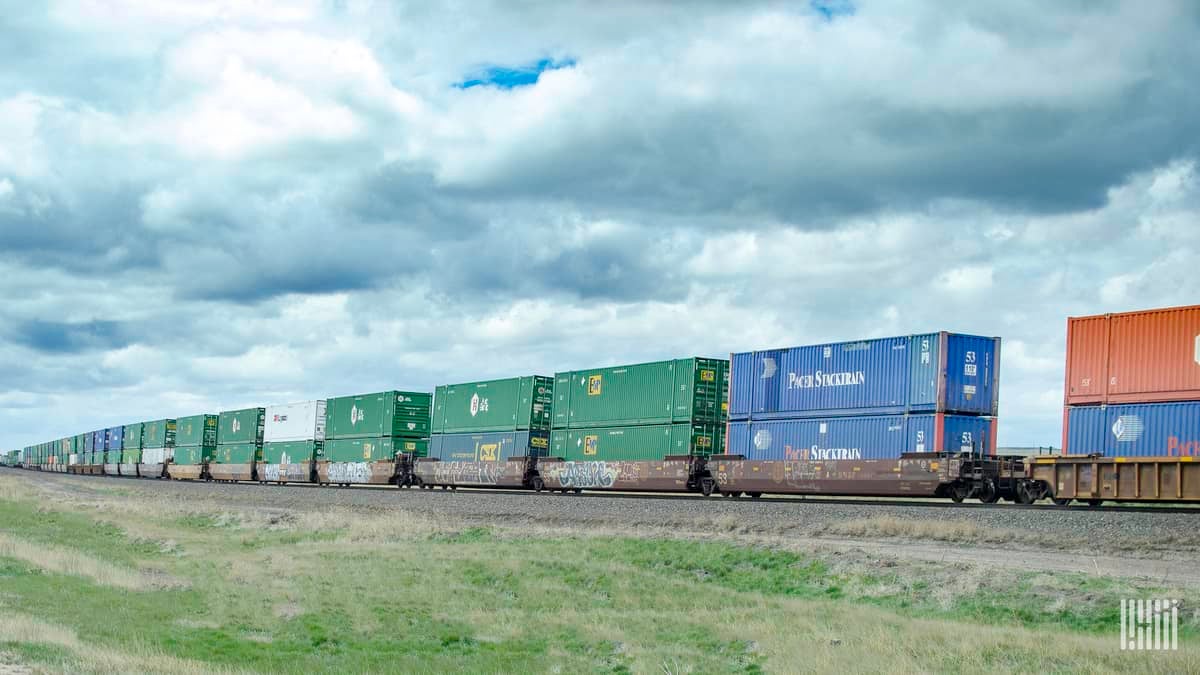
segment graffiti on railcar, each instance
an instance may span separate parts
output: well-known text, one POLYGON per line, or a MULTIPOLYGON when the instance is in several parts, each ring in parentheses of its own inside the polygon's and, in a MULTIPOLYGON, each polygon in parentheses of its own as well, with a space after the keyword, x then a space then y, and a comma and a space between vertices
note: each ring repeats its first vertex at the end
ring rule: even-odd
POLYGON ((611 488, 615 483, 619 474, 619 468, 602 461, 595 462, 565 462, 555 468, 554 472, 563 487, 572 488, 611 488))
POLYGON ((328 465, 328 482, 337 483, 369 483, 372 475, 371 466, 368 462, 335 462, 328 465))

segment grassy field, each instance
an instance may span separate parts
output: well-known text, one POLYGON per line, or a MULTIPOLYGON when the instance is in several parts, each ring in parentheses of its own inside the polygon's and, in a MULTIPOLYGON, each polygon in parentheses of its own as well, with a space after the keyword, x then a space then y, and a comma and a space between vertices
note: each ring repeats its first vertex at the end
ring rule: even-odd
POLYGON ((983 570, 883 563, 874 567, 731 543, 597 536, 573 529, 531 537, 519 530, 404 517, 403 512, 268 512, 202 504, 152 503, 114 488, 86 498, 47 494, 10 476, 0 478, 0 663, 53 672, 368 671, 425 672, 955 672, 1200 672, 1194 613, 1186 611, 1180 652, 1154 655, 1120 652, 1116 646, 1118 597, 1159 592, 1185 596, 1186 608, 1198 607, 1195 589, 1168 589, 1085 575, 990 574, 983 570))

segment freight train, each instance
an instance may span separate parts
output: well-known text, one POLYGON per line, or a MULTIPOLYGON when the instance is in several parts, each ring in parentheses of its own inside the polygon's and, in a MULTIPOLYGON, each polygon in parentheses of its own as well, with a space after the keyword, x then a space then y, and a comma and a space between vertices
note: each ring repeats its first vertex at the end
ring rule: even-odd
POLYGON ((337 485, 380 484, 414 488, 490 487, 579 493, 585 490, 685 492, 732 497, 772 494, 913 497, 1028 503, 1047 498, 1057 503, 1119 501, 1200 502, 1200 470, 1193 461, 1200 448, 1200 306, 1068 319, 1063 455, 1003 456, 995 454, 1001 339, 944 332, 732 354, 729 360, 698 357, 441 386, 434 393, 393 391, 152 421, 92 431, 0 455, 3 464, 45 471, 165 479, 337 485))

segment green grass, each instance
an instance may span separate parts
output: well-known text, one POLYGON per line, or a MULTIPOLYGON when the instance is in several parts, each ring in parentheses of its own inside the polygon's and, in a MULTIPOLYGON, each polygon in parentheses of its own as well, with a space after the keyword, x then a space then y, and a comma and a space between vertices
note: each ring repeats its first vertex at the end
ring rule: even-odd
MULTIPOLYGON (((1088 636, 1116 636, 1115 606, 1130 589, 1125 582, 1076 575, 1011 577, 1000 583, 967 584, 949 605, 940 591, 956 574, 927 563, 901 571, 845 566, 788 552, 725 543, 563 535, 545 540, 480 526, 423 529, 380 516, 379 532, 349 536, 349 524, 265 528, 245 524, 248 514, 131 515, 140 527, 121 528, 97 522, 94 514, 40 509, 23 500, 0 499, 0 531, 12 538, 81 552, 95 559, 140 570, 160 570, 186 582, 186 587, 143 591, 105 586, 85 577, 45 571, 32 562, 0 557, 0 616, 28 617, 70 631, 82 645, 99 645, 113 652, 104 663, 69 641, 0 641, 0 649, 25 663, 66 670, 169 670, 191 665, 265 671, 530 672, 744 672, 839 669, 958 670, 1124 670, 1132 663, 1088 636), (153 537, 129 535, 130 530, 173 537, 169 548, 153 537), (1032 639, 1052 626, 1054 646, 1032 639), (147 662, 160 654, 182 661, 147 662), (1077 600, 1055 606, 1054 597, 1077 600), (955 636, 972 634, 970 646, 955 636)), ((1170 668, 1191 668, 1195 661, 1171 661, 1170 668)), ((1196 626, 1187 624, 1184 637, 1191 646, 1196 626)))

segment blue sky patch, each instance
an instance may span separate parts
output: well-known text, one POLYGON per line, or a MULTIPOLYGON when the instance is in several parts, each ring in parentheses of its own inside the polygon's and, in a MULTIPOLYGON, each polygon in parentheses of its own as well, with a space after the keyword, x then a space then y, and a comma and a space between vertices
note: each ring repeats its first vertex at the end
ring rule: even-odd
POLYGON ((557 61, 550 59, 542 59, 534 63, 522 66, 511 67, 505 66, 490 66, 475 74, 471 77, 455 84, 457 88, 466 89, 479 86, 495 86, 502 89, 511 89, 517 87, 535 84, 543 72, 574 66, 576 62, 573 58, 557 61))
POLYGON ((851 0, 809 0, 810 7, 820 16, 826 21, 832 21, 838 18, 843 17, 851 16, 855 14, 856 8, 851 0))

